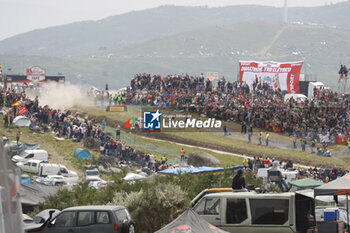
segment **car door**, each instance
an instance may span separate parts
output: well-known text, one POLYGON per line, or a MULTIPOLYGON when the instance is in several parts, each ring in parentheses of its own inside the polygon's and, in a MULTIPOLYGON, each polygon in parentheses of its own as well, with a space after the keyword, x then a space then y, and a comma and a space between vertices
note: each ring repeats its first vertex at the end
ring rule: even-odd
POLYGON ((96 211, 90 210, 88 211, 80 211, 78 212, 77 225, 75 231, 75 233, 105 233, 114 232, 114 224, 112 224, 111 214, 107 211, 96 211))
POLYGON ((45 233, 75 233, 76 231, 76 215, 77 215, 76 211, 66 211, 61 213, 46 226, 42 232, 45 233))
POLYGON ((30 171, 27 172, 36 173, 38 171, 38 167, 37 169, 38 163, 36 162, 31 162, 30 165, 30 171))
POLYGON ((91 210, 85 210, 83 211, 78 211, 77 222, 76 230, 75 233, 91 233, 100 232, 102 233, 98 228, 96 224, 95 217, 95 211, 91 210))
POLYGON ((195 207, 195 211, 208 222, 215 226, 217 226, 221 225, 221 198, 207 197, 199 202, 195 207))
POLYGON ((103 233, 108 233, 114 231, 114 225, 112 217, 113 217, 111 212, 107 211, 102 211, 96 211, 96 229, 98 229, 98 232, 103 233))

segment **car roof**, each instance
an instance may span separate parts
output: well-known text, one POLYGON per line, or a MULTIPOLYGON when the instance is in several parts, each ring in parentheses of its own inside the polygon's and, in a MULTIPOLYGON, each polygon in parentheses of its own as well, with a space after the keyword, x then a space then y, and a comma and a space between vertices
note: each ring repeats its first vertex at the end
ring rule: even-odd
POLYGON ((92 205, 88 206, 79 206, 67 208, 62 211, 69 211, 86 210, 108 210, 113 211, 121 209, 125 209, 125 207, 123 206, 116 206, 100 205, 92 205))
POLYGON ((255 192, 222 192, 220 193, 211 193, 204 196, 207 197, 220 197, 218 198, 224 197, 228 198, 233 197, 239 197, 243 198, 247 197, 252 198, 267 198, 286 197, 290 197, 295 195, 296 194, 291 192, 285 193, 267 193, 259 194, 255 192))

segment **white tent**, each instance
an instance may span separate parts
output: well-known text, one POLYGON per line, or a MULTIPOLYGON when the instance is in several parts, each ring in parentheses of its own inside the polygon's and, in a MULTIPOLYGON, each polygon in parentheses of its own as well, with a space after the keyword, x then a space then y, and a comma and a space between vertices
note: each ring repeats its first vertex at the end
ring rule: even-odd
POLYGON ((31 123, 30 119, 24 116, 18 116, 14 118, 13 123, 14 124, 17 126, 22 127, 29 127, 31 123))
POLYGON ((145 176, 134 173, 129 173, 122 179, 125 181, 132 181, 144 179, 146 178, 145 176))

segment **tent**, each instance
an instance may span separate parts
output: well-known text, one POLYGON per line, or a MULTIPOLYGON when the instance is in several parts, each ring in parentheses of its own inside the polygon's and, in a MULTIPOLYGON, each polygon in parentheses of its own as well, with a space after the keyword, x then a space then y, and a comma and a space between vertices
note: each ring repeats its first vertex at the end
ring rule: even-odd
POLYGON ((20 199, 22 206, 23 211, 24 213, 33 211, 33 208, 41 203, 45 202, 45 198, 52 195, 55 195, 59 189, 59 187, 57 186, 49 186, 37 184, 27 184, 25 183, 20 185, 20 199))
POLYGON ((9 154, 11 156, 15 155, 19 155, 25 150, 29 150, 40 149, 40 144, 31 144, 23 143, 19 142, 18 145, 16 141, 10 141, 12 142, 7 142, 4 147, 5 152, 9 154))
POLYGON ((89 151, 81 148, 78 148, 74 151, 73 156, 78 158, 81 159, 91 159, 91 155, 89 151))
POLYGON ((29 127, 31 123, 30 119, 24 116, 18 116, 14 118, 13 123, 14 124, 17 126, 22 127, 29 127))
POLYGON ((180 232, 203 233, 228 233, 210 224, 206 221, 204 219, 191 209, 187 209, 187 210, 172 222, 156 232, 154 233, 159 233, 180 232))
POLYGON ((142 175, 134 173, 129 173, 122 179, 125 181, 132 181, 139 180, 147 178, 147 176, 142 175))
POLYGON ((322 181, 318 181, 314 179, 307 178, 303 178, 305 179, 302 179, 291 181, 288 183, 295 187, 299 190, 310 189, 318 187, 324 183, 322 181))
MULTIPOLYGON (((346 195, 346 204, 347 214, 349 214, 348 207, 348 196, 350 192, 350 174, 347 174, 342 177, 338 178, 335 180, 318 187, 314 189, 314 194, 315 196, 326 195, 346 195)), ((349 219, 347 219, 347 223, 348 229, 349 231, 349 219)))
POLYGON ((171 175, 176 176, 180 174, 186 173, 197 174, 211 173, 215 174, 222 173, 226 170, 230 170, 234 173, 236 173, 238 170, 244 168, 241 166, 237 166, 225 168, 217 167, 208 167, 202 166, 204 167, 181 167, 170 169, 163 170, 158 172, 157 174, 164 175, 171 175))

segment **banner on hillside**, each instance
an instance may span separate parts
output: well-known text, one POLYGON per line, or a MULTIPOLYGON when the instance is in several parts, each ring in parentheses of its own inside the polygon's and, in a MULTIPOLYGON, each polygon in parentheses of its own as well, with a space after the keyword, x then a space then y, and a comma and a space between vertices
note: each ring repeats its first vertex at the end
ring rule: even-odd
POLYGON ((296 93, 300 93, 299 84, 299 78, 301 69, 303 65, 303 61, 297 62, 290 62, 282 63, 270 61, 265 62, 255 61, 239 61, 240 72, 239 81, 242 82, 246 82, 250 86, 251 90, 254 82, 263 83, 268 83, 274 90, 279 88, 283 91, 286 91, 291 94, 296 93))

